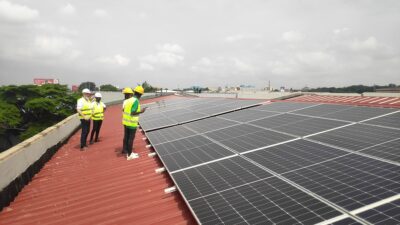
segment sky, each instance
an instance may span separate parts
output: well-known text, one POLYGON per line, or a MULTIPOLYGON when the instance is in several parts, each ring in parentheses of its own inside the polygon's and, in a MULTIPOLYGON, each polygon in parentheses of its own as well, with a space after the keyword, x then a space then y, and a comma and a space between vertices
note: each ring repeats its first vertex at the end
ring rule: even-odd
POLYGON ((253 85, 259 88, 267 87, 269 80, 274 88, 283 87, 291 88, 334 86, 338 87, 356 84, 372 85, 400 84, 400 1, 396 0, 199 0, 148 0, 144 1, 130 0, 109 1, 103 0, 56 0, 0 0, 0 85, 17 84, 31 84, 34 78, 59 78, 61 83, 70 85, 93 80, 97 85, 112 84, 121 87, 132 86, 147 80, 153 86, 168 88, 181 88, 195 85, 205 87, 253 85))

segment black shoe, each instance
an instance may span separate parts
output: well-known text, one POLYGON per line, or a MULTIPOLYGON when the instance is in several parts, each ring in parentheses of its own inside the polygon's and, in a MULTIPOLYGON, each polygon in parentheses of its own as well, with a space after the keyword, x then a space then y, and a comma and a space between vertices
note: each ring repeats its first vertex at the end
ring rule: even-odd
POLYGON ((92 141, 91 140, 89 144, 91 145, 95 142, 92 141))

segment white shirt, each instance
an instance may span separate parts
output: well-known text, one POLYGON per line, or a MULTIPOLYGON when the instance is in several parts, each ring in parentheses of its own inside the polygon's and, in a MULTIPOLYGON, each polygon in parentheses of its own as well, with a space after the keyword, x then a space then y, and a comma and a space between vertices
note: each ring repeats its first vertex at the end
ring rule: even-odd
MULTIPOLYGON (((85 100, 84 98, 80 98, 79 100, 78 98, 77 105, 77 109, 82 109, 83 106, 85 102, 86 101, 90 102, 90 100, 85 100)), ((93 108, 92 104, 90 104, 90 108, 92 109, 93 108)))

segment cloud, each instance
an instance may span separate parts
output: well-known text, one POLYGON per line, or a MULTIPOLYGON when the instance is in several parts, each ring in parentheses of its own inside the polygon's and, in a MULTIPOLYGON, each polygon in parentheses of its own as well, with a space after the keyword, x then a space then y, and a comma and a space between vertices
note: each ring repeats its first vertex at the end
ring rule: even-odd
POLYGON ((162 45, 159 45, 155 48, 158 50, 156 53, 140 57, 139 58, 139 70, 153 70, 157 67, 171 67, 169 68, 175 67, 182 64, 184 60, 184 55, 183 55, 185 51, 180 45, 176 44, 171 44, 167 43, 162 45))
POLYGON ((216 57, 212 58, 204 57, 199 60, 191 67, 191 71, 195 72, 218 75, 219 74, 236 74, 244 72, 249 73, 255 72, 257 69, 256 67, 239 59, 235 57, 216 57))
POLYGON ((245 40, 260 39, 262 38, 262 36, 257 34, 236 34, 238 35, 227 36, 225 39, 226 42, 231 43, 232 43, 245 40))
POLYGON ((375 50, 379 48, 379 45, 375 37, 371 36, 366 39, 367 40, 361 41, 357 39, 353 40, 350 44, 350 48, 356 51, 373 50, 375 50))
POLYGON ((48 57, 66 57, 70 59, 72 59, 76 58, 81 54, 80 51, 76 50, 73 49, 73 44, 71 40, 67 38, 63 37, 36 36, 36 39, 35 37, 33 53, 41 56, 48 57))
POLYGON ((109 15, 109 14, 106 10, 102 9, 95 9, 93 13, 94 16, 98 17, 102 17, 102 18, 110 16, 109 15))
POLYGON ((296 31, 287 31, 282 34, 282 39, 288 42, 299 42, 303 40, 304 40, 305 36, 301 33, 296 31))
POLYGON ((333 32, 335 35, 339 35, 347 32, 351 29, 344 27, 346 28, 342 28, 334 29, 333 32))
POLYGON ((40 33, 46 32, 47 33, 60 35, 64 36, 77 36, 79 32, 77 30, 68 28, 63 26, 57 26, 50 23, 39 23, 34 25, 34 27, 39 30, 40 30, 40 33))
POLYGON ((22 5, 11 3, 7 1, 0 1, 0 20, 4 20, 8 22, 17 22, 21 23, 28 22, 34 20, 39 17, 39 12, 24 5, 22 5))
POLYGON ((121 66, 126 66, 130 63, 130 59, 123 56, 119 54, 118 54, 111 57, 101 57, 96 59, 95 61, 106 64, 109 64, 121 66))
POLYGON ((76 13, 76 10, 74 6, 69 3, 62 8, 60 10, 61 13, 67 15, 72 15, 76 13))

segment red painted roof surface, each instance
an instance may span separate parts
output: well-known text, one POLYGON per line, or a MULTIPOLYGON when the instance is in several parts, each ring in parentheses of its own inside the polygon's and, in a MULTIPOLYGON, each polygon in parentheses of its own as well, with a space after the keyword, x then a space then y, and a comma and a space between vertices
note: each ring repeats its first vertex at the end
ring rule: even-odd
MULTIPOLYGON (((195 224, 196 222, 178 192, 171 194, 164 194, 164 189, 173 185, 167 173, 157 175, 154 170, 162 165, 157 158, 148 158, 149 150, 145 148, 147 143, 141 139, 145 136, 137 131, 135 142, 135 148, 141 157, 135 160, 127 161, 125 157, 121 155, 123 132, 121 121, 121 105, 110 106, 105 114, 105 119, 100 134, 100 142, 89 146, 88 150, 83 152, 79 150, 80 131, 74 134, 69 140, 52 158, 23 190, 19 194, 11 204, 0 212, 0 225, 21 224, 91 224, 195 224)), ((141 103, 151 102, 156 100, 146 100, 141 103)))
POLYGON ((304 95, 300 96, 285 100, 287 101, 308 102, 334 103, 335 104, 345 104, 365 106, 388 107, 400 108, 400 98, 396 97, 371 97, 363 96, 365 97, 353 96, 340 96, 320 95, 304 95))

